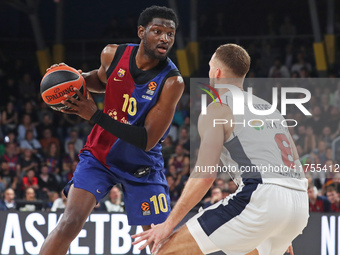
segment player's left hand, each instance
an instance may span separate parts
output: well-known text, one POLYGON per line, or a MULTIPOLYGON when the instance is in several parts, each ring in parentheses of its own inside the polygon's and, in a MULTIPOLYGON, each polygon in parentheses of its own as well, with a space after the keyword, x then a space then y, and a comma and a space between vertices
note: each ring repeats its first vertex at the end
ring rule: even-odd
POLYGON ((71 114, 76 114, 84 119, 88 120, 92 119, 91 118, 97 110, 97 107, 89 91, 87 91, 87 95, 86 98, 81 94, 77 88, 74 88, 74 90, 78 96, 78 100, 68 95, 65 95, 65 100, 64 100, 60 102, 71 109, 66 109, 60 110, 64 113, 71 114))
POLYGON ((144 249, 148 245, 154 242, 153 247, 151 251, 152 254, 156 251, 157 247, 160 242, 161 241, 166 238, 172 233, 173 229, 173 228, 169 227, 166 222, 156 225, 152 224, 150 229, 144 232, 130 236, 133 238, 139 238, 136 240, 131 244, 135 245, 145 240, 147 241, 139 248, 140 250, 144 249))

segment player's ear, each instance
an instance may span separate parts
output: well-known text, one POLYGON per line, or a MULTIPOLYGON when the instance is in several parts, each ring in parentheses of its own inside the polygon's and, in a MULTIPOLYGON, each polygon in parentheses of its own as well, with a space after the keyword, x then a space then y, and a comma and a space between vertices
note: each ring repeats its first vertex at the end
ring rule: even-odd
POLYGON ((138 28, 138 36, 142 41, 144 39, 145 33, 145 28, 144 27, 140 25, 138 28))
POLYGON ((215 74, 215 78, 220 78, 222 73, 221 74, 221 69, 217 68, 216 67, 215 74))

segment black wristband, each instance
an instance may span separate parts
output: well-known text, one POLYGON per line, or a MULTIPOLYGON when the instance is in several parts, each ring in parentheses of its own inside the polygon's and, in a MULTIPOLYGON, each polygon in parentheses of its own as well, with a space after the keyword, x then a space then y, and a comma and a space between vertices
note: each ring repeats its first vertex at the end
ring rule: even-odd
POLYGON ((141 127, 125 124, 111 118, 111 117, 99 110, 98 109, 92 117, 91 116, 91 121, 97 124, 110 133, 126 142, 144 150, 146 149, 147 143, 147 132, 145 127, 141 127))

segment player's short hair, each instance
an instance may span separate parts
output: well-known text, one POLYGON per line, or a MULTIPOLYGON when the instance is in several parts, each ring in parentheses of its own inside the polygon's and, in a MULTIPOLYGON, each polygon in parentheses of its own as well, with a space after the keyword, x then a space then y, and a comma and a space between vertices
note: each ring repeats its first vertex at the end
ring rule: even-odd
POLYGON ((145 27, 155 18, 161 18, 174 21, 176 28, 178 27, 178 19, 176 13, 171 9, 170 8, 153 5, 154 6, 149 7, 142 11, 142 12, 139 17, 138 22, 138 26, 142 26, 145 27))
POLYGON ((232 70, 233 73, 238 76, 241 77, 245 76, 248 72, 250 67, 250 62, 251 60, 249 55, 245 49, 238 45, 234 44, 225 44, 218 47, 215 53, 215 57, 225 65, 232 70))

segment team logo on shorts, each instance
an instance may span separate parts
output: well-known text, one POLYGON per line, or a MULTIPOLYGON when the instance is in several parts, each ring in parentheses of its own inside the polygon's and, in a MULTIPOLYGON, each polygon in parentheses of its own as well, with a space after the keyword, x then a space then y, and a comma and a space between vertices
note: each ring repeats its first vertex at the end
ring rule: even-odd
POLYGON ((155 91, 157 87, 157 83, 153 81, 148 84, 148 88, 146 92, 146 94, 153 95, 154 95, 155 91))
POLYGON ((141 206, 143 216, 147 216, 152 214, 151 213, 150 206, 148 202, 143 202, 141 206))
POLYGON ((121 67, 117 73, 119 77, 124 77, 125 76, 125 72, 127 72, 123 69, 121 67))

